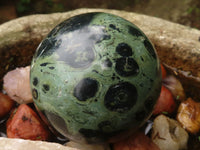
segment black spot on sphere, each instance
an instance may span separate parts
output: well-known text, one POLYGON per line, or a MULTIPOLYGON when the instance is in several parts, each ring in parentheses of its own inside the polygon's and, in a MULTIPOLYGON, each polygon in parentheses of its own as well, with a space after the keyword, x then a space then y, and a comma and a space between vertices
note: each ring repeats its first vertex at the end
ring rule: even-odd
POLYGON ((115 69, 118 74, 125 77, 128 76, 130 76, 137 75, 139 71, 139 67, 136 61, 132 58, 124 57, 120 57, 122 58, 118 58, 116 61, 116 64, 115 69))
POLYGON ((32 95, 35 100, 39 99, 38 98, 38 91, 35 89, 32 90, 32 95))
POLYGON ((125 112, 129 110, 134 106, 137 101, 138 94, 137 91, 136 87, 132 84, 127 82, 123 82, 115 85, 112 85, 108 90, 105 96, 104 100, 104 104, 108 110, 109 109, 111 111, 115 111, 121 113, 125 112))
POLYGON ((42 67, 44 67, 48 65, 49 64, 51 63, 46 62, 39 65, 42 67))
POLYGON ((39 78, 35 77, 34 76, 32 84, 35 86, 39 85, 38 84, 38 79, 39 78))
POLYGON ((144 73, 142 73, 142 76, 146 77, 146 74, 144 73))
POLYGON ((116 29, 116 26, 112 24, 109 24, 109 27, 113 29, 116 29))
POLYGON ((149 81, 153 83, 154 80, 150 78, 149 81))
POLYGON ((50 88, 48 84, 43 84, 43 91, 45 91, 45 92, 50 90, 50 88))
POLYGON ((149 40, 145 39, 144 42, 144 44, 150 55, 155 59, 156 59, 156 54, 154 49, 152 45, 149 40))
POLYGON ((85 101, 89 98, 94 97, 98 89, 98 82, 96 80, 89 78, 85 78, 83 79, 78 83, 74 89, 74 96, 80 101, 85 101))
POLYGON ((112 61, 111 63, 110 59, 106 59, 103 64, 105 68, 106 67, 108 68, 112 67, 112 61))
POLYGON ((145 62, 143 61, 145 61, 143 57, 142 56, 140 57, 141 61, 145 62))
POLYGON ((128 31, 131 35, 139 37, 139 36, 143 36, 142 32, 136 28, 131 26, 128 26, 128 31))
POLYGON ((118 30, 116 31, 120 32, 119 28, 118 28, 113 24, 109 24, 109 27, 114 30, 118 30))
POLYGON ((49 69, 54 70, 56 68, 54 67, 49 67, 49 69))
POLYGON ((132 54, 132 49, 128 44, 124 43, 121 43, 119 44, 118 45, 116 48, 116 51, 119 55, 127 57, 130 56, 132 56, 133 52, 132 54))
POLYGON ((92 72, 99 74, 100 73, 96 70, 92 70, 92 72))

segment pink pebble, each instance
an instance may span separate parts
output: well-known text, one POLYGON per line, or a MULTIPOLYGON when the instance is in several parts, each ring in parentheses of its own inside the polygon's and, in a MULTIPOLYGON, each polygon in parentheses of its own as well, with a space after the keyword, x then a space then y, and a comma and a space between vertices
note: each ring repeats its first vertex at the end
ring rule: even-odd
POLYGON ((8 95, 9 96, 18 103, 20 104, 25 103, 29 103, 33 102, 30 86, 30 66, 26 66, 28 67, 23 67, 17 68, 14 70, 10 71, 4 76, 3 81, 4 82, 3 87, 6 92, 8 95))

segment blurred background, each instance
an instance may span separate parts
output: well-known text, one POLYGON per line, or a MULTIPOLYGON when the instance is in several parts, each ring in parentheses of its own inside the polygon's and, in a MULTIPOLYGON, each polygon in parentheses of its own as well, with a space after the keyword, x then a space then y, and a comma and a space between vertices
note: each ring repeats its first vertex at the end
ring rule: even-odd
POLYGON ((15 18, 28 15, 35 14, 44 14, 58 12, 63 12, 73 10, 79 8, 103 8, 112 9, 123 10, 140 13, 161 18, 185 25, 190 26, 194 28, 200 29, 200 0, 0 0, 0 24, 1 24, 15 18))

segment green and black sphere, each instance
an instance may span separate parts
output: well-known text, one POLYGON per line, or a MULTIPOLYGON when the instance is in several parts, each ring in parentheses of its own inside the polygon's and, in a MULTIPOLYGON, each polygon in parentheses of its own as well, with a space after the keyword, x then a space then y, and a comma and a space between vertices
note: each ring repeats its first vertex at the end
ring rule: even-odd
POLYGON ((51 125, 60 133, 72 140, 85 143, 102 142, 106 141, 120 133, 140 127, 150 116, 159 95, 161 86, 161 74, 159 60, 155 50, 150 41, 140 29, 130 22, 120 17, 111 14, 98 12, 96 13, 87 13, 72 17, 61 23, 54 28, 40 44, 33 58, 31 66, 31 77, 30 81, 34 102, 40 111, 44 114, 51 125))

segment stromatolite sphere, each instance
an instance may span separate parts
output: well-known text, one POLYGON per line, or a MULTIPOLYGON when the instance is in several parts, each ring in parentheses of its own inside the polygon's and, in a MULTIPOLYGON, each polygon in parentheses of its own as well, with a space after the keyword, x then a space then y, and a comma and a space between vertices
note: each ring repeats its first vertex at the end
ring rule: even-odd
POLYGON ((133 24, 126 20, 115 15, 104 13, 87 13, 70 18, 55 27, 41 43, 35 53, 31 66, 31 86, 34 102, 37 107, 46 117, 49 123, 59 132, 72 140, 85 143, 100 142, 106 141, 120 133, 128 130, 137 129, 148 119, 151 114, 160 92, 161 84, 161 75, 159 61, 154 48, 149 40, 141 30, 133 24))

